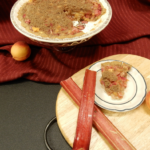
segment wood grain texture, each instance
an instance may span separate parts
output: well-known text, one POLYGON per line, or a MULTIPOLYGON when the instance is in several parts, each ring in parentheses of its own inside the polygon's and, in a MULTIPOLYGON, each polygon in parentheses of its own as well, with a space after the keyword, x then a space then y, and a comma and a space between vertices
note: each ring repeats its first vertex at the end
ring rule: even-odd
MULTIPOLYGON (((112 112, 107 110, 101 109, 102 111, 108 118, 120 131, 133 145, 137 150, 146 150, 150 149, 150 143, 149 145, 150 137, 150 110, 149 110, 144 102, 141 106, 135 109, 128 112, 112 112)), ((56 113, 58 125, 62 134, 71 147, 73 144, 76 128, 77 119, 78 113, 78 107, 73 101, 63 88, 61 88, 57 98, 56 105, 56 113)), ((144 77, 146 81, 147 85, 147 89, 150 90, 150 70, 149 63, 150 65, 150 60, 139 56, 126 54, 123 54, 119 55, 115 55, 102 59, 103 60, 111 59, 124 61, 130 64, 134 67, 137 68, 144 77)), ((113 149, 111 146, 103 136, 102 134, 97 132, 93 127, 92 129, 92 134, 90 146, 90 150, 98 150, 102 149, 105 150, 109 150, 113 149)), ((89 67, 88 65, 87 67, 81 70, 72 76, 72 79, 76 82, 78 86, 82 89, 83 81, 85 70, 86 68, 90 68, 89 67)))

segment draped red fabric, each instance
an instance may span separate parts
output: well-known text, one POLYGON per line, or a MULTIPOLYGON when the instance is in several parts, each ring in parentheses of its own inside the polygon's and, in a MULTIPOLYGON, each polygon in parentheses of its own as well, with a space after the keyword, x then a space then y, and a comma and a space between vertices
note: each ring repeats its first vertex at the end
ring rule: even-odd
POLYGON ((58 83, 63 80, 69 77, 81 69, 100 59, 111 55, 118 54, 133 54, 145 57, 150 59, 150 0, 108 0, 112 8, 113 13, 112 18, 108 26, 101 32, 95 36, 87 42, 77 46, 75 49, 67 53, 64 53, 52 50, 43 46, 40 46, 21 34, 15 29, 11 23, 10 18, 10 11, 12 7, 16 0, 1 0, 0 3, 0 83, 5 82, 11 81, 20 78, 24 78, 35 81, 41 82, 54 83, 58 83), (31 56, 27 60, 22 62, 18 62, 14 60, 9 52, 12 45, 18 41, 23 41, 27 42, 30 46, 32 51, 31 56))

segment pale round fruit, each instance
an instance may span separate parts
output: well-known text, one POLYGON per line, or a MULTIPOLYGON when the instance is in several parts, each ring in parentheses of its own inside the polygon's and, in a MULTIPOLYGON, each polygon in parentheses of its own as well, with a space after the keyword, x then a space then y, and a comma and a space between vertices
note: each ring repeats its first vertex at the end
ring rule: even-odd
POLYGON ((18 61, 23 61, 27 59, 30 55, 31 54, 31 50, 29 46, 24 42, 23 41, 19 41, 17 42, 11 47, 11 51, 10 52, 13 58, 18 61))

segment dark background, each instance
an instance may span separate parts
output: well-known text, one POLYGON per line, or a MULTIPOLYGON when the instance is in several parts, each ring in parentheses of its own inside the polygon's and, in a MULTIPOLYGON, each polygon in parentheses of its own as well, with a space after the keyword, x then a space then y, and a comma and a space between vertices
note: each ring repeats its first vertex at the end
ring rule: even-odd
MULTIPOLYGON (((0 84, 0 150, 45 150, 47 149, 44 142, 44 130, 49 121, 55 116, 55 107, 57 95, 61 87, 59 84, 52 84, 40 83, 22 79, 7 83, 0 84)), ((48 128, 47 136, 49 144, 56 150, 71 150, 70 146, 66 142, 62 136, 60 132, 58 127, 57 122, 54 122, 50 128, 48 128)))

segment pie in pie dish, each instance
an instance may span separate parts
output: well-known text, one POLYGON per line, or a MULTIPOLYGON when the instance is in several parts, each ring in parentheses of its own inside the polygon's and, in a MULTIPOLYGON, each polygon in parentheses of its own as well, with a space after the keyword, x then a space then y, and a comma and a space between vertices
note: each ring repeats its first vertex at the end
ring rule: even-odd
POLYGON ((45 37, 58 38, 62 38, 78 36, 79 36, 85 33, 83 32, 82 32, 89 21, 95 21, 99 19, 103 14, 105 14, 106 10, 98 0, 30 0, 24 4, 20 9, 18 13, 18 18, 21 22, 22 26, 26 28, 26 30, 35 34, 38 35, 45 37), (74 26, 74 22, 78 22, 75 24, 74 26))
POLYGON ((124 91, 127 86, 128 79, 127 78, 127 72, 131 69, 131 65, 127 64, 123 62, 115 61, 111 62, 102 63, 101 66, 102 78, 101 76, 100 82, 104 87, 107 94, 109 95, 114 99, 119 99, 123 98, 124 94, 124 91))

